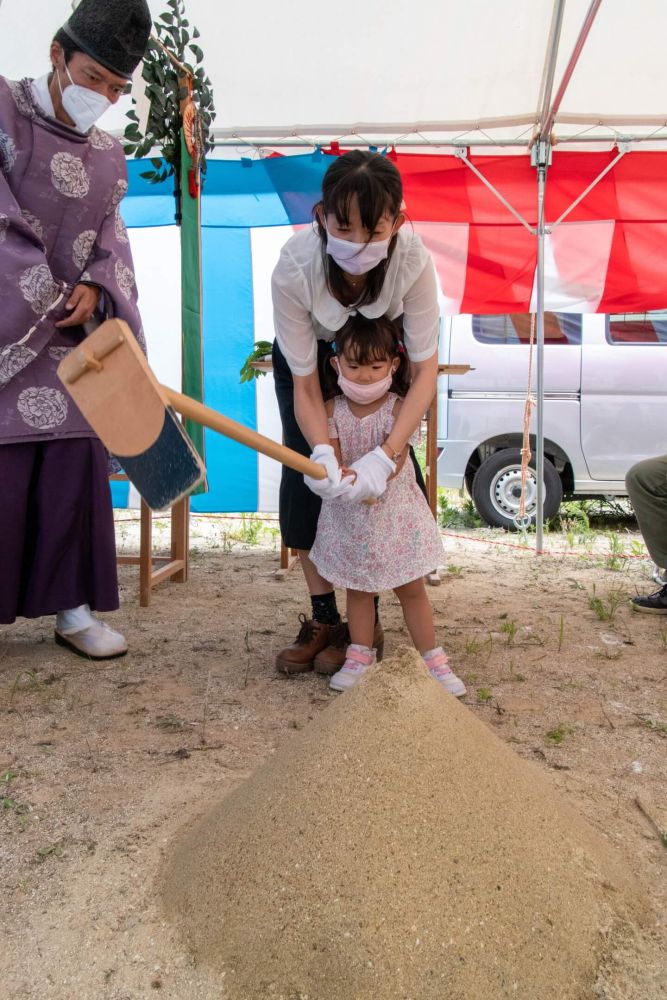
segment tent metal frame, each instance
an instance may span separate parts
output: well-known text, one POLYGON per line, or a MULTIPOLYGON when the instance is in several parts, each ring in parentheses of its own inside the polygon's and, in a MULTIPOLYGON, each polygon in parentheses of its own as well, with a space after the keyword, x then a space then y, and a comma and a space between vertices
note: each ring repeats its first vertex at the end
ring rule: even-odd
POLYGON ((559 110, 603 0, 591 0, 563 74, 554 95, 554 81, 566 0, 554 0, 550 30, 546 48, 537 112, 488 119, 380 124, 370 123, 275 126, 250 126, 213 130, 213 140, 216 148, 253 148, 261 155, 265 148, 316 149, 327 141, 341 142, 348 148, 374 146, 373 137, 377 137, 377 147, 450 149, 537 239, 536 302, 536 456, 537 488, 536 513, 536 555, 543 552, 544 452, 544 262, 545 236, 556 228, 635 144, 648 143, 663 145, 667 140, 667 116, 574 114, 559 110), (578 144, 616 147, 617 155, 550 227, 545 222, 544 211, 547 176, 554 146, 578 144), (517 148, 530 149, 532 166, 536 169, 537 226, 531 226, 469 159, 470 148, 517 148), (558 124, 581 126, 583 132, 558 136, 558 124), (508 129, 522 127, 532 134, 508 137, 508 129), (498 130, 505 130, 505 137, 489 135, 498 130), (651 129, 639 133, 632 129, 651 129))

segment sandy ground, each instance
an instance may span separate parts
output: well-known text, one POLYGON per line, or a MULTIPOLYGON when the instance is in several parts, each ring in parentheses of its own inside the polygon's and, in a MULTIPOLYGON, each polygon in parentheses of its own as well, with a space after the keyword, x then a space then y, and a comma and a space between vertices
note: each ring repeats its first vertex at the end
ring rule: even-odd
MULTIPOLYGON (((178 1000, 229 996, 219 978, 191 961, 177 930, 166 920, 157 891, 163 866, 180 831, 241 782, 333 700, 325 679, 311 674, 285 679, 273 670, 274 652, 295 637, 297 613, 305 609, 303 580, 298 569, 280 583, 272 576, 278 564, 277 541, 265 530, 256 545, 254 524, 200 518, 193 523, 191 573, 189 583, 160 585, 148 610, 138 607, 136 569, 121 569, 122 607, 108 621, 126 633, 131 647, 128 657, 102 665, 89 664, 53 644, 51 621, 23 622, 2 629, 0 653, 0 800, 3 901, 0 976, 2 997, 125 1000, 160 995, 178 1000)), ((639 552, 639 536, 626 533, 616 537, 548 535, 551 555, 539 558, 501 534, 480 529, 445 538, 449 561, 440 586, 429 589, 439 636, 469 690, 464 705, 520 755, 536 763, 556 790, 616 849, 639 884, 656 921, 602 970, 593 997, 609 1000, 657 1000, 667 992, 665 846, 658 832, 667 828, 667 689, 667 617, 634 614, 627 597, 653 589, 646 560, 618 557, 639 552)), ((397 602, 389 594, 381 600, 388 650, 407 641, 397 602)), ((137 523, 123 519, 118 526, 119 547, 130 550, 136 539, 137 523)))

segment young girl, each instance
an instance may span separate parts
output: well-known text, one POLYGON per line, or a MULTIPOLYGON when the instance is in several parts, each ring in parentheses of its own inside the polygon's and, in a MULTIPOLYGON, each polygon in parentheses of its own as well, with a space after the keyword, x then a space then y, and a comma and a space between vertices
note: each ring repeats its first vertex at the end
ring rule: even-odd
MULTIPOLYGON (((407 461, 409 442, 403 448, 384 492, 374 504, 350 503, 343 498, 323 499, 311 560, 324 578, 347 590, 347 614, 351 641, 342 667, 331 678, 329 687, 341 692, 356 684, 376 659, 377 649, 373 647, 375 617, 374 596, 378 590, 393 589, 401 604, 409 632, 431 675, 455 696, 465 695, 465 685, 450 669, 445 652, 436 644, 432 615, 423 577, 442 562, 443 548, 438 529, 416 477, 412 461, 407 461)), ((344 475, 355 475, 353 463, 385 441, 392 431, 408 387, 408 364, 395 324, 387 318, 368 319, 359 314, 350 317, 336 337, 335 353, 331 360, 341 394, 326 402, 330 440, 344 475)))
MULTIPOLYGON (((279 652, 275 662, 280 671, 290 674, 313 669, 329 674, 343 664, 342 630, 332 583, 318 572, 308 556, 315 537, 321 499, 339 499, 357 504, 360 492, 368 498, 380 496, 394 467, 393 454, 401 451, 419 424, 436 390, 439 311, 436 277, 432 259, 419 238, 405 222, 401 176, 388 156, 355 150, 333 158, 322 183, 322 197, 314 207, 313 225, 298 232, 283 247, 272 280, 275 332, 273 371, 285 444, 327 466, 328 479, 309 482, 292 470, 283 467, 280 491, 280 528, 285 545, 298 552, 311 599, 313 613, 301 617, 303 623, 295 642, 279 652), (342 478, 329 442, 322 386, 323 365, 330 352, 329 346, 352 313, 374 318, 386 315, 401 322, 406 353, 411 366, 411 384, 390 438, 383 442, 383 454, 376 449, 360 457, 354 496, 342 478)), ((378 619, 374 645, 381 646, 383 630, 378 619)))

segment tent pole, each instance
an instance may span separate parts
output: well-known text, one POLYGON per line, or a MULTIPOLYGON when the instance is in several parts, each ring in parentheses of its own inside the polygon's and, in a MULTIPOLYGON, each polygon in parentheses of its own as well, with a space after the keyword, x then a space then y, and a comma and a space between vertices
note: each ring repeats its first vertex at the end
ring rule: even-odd
POLYGON ((547 168, 550 161, 550 144, 542 140, 538 140, 533 147, 532 154, 533 162, 537 169, 537 209, 537 260, 536 315, 537 336, 536 393, 537 398, 536 409, 537 418, 536 439, 536 555, 541 555, 543 551, 544 458, 544 295, 544 239, 545 235, 544 212, 544 204, 547 168))
POLYGON ((543 111, 541 122, 541 135, 548 138, 552 128, 564 95, 575 69, 601 4, 602 0, 591 0, 589 8, 559 86, 550 108, 545 115, 546 107, 543 111))

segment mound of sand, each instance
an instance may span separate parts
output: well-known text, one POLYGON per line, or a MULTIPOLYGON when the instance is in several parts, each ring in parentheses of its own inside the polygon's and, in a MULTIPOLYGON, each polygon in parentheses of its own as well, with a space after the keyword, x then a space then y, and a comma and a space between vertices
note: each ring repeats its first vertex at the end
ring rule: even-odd
POLYGON ((163 892, 168 914, 180 925, 196 958, 220 972, 221 996, 242 1000, 409 1000, 497 1000, 501 998, 577 1000, 590 996, 610 932, 622 922, 641 919, 641 903, 605 842, 557 796, 543 773, 520 758, 425 673, 420 656, 405 648, 334 703, 255 774, 181 837, 165 870, 163 892))

